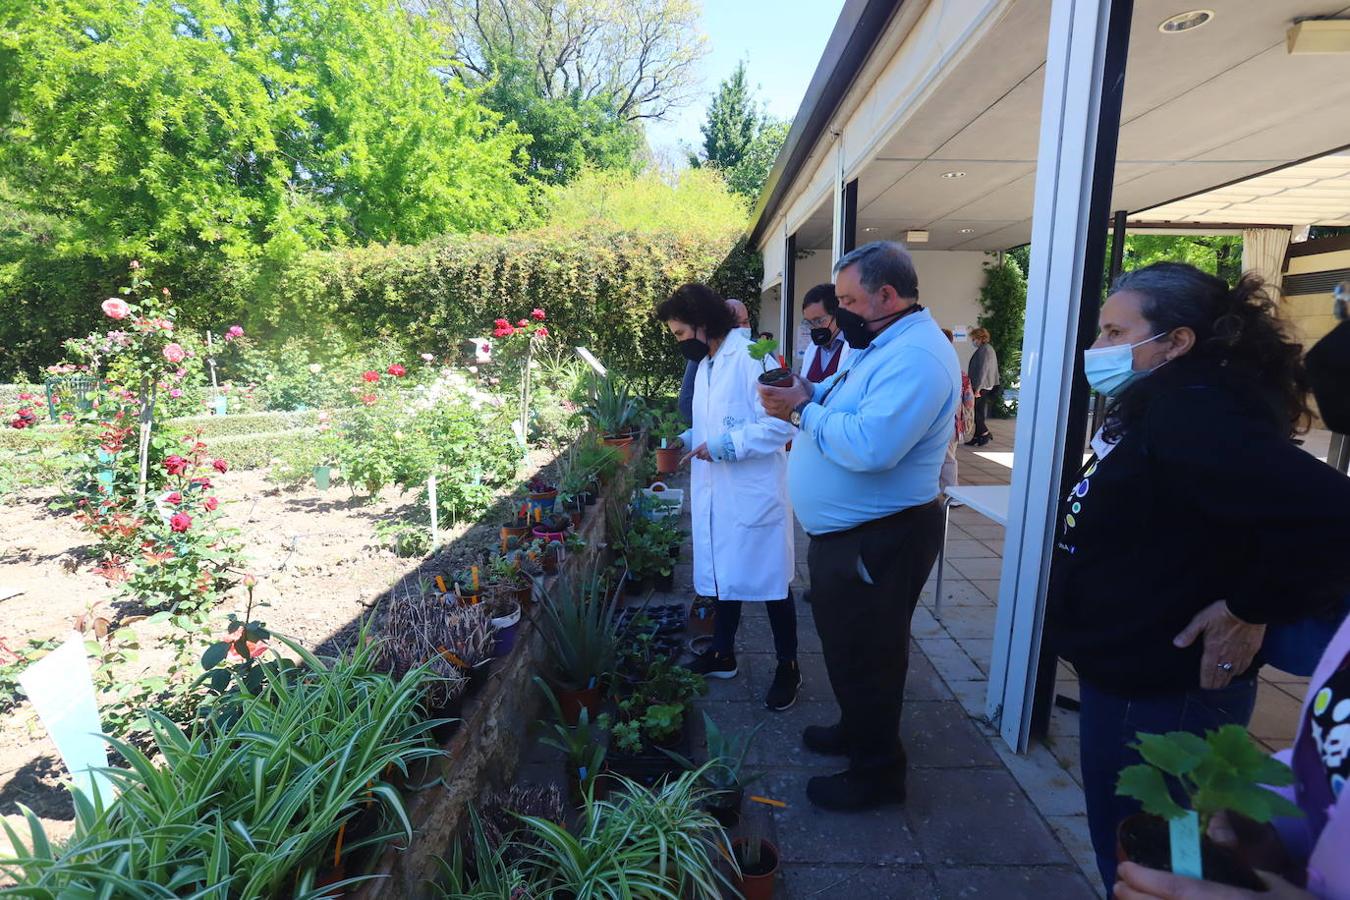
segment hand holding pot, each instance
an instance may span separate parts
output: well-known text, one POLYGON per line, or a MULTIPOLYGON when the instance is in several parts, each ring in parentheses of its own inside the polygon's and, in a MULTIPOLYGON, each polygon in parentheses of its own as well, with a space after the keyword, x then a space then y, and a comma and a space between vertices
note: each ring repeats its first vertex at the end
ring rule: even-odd
POLYGON ((1277 876, 1264 872, 1257 872, 1269 889, 1264 893, 1179 876, 1172 873, 1148 868, 1128 861, 1119 865, 1114 892, 1115 900, 1263 900, 1317 900, 1314 895, 1293 885, 1277 876))
POLYGON ((811 386, 799 377, 794 375, 790 383, 782 387, 769 386, 760 384, 757 388, 762 405, 768 415, 787 421, 792 411, 799 405, 813 397, 811 386))

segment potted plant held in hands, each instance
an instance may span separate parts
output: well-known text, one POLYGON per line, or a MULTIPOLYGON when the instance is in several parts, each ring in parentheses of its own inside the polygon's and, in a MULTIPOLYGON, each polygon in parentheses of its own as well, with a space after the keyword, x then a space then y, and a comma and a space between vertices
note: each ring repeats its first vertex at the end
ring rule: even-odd
MULTIPOLYGON (((776 340, 765 338, 752 343, 747 349, 751 357, 763 365, 767 365, 766 360, 777 361, 772 354, 779 348, 776 340)), ((793 377, 791 370, 781 366, 777 366, 762 373, 758 378, 761 384, 772 386, 784 386, 792 381, 793 377)))
POLYGON ((658 418, 657 435, 661 445, 655 450, 657 475, 669 475, 677 473, 685 451, 677 442, 685 430, 684 423, 675 413, 667 413, 658 418))
POLYGON ((1264 753, 1240 725, 1227 725, 1202 737, 1188 732, 1172 732, 1162 735, 1139 733, 1136 748, 1146 762, 1121 770, 1116 793, 1139 800, 1145 812, 1126 818, 1118 827, 1117 859, 1253 891, 1265 891, 1264 883, 1238 854, 1213 842, 1206 836, 1210 823, 1220 811, 1231 811, 1262 825, 1277 817, 1302 815, 1299 807, 1264 786, 1283 787, 1293 783, 1293 774, 1289 767, 1264 753), (1183 808, 1175 798, 1178 793, 1186 795, 1191 809, 1183 808))

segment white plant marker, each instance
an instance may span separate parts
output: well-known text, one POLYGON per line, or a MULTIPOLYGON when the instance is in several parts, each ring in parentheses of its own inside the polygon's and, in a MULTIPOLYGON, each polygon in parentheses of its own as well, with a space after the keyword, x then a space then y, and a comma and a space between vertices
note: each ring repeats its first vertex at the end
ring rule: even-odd
POLYGON ((437 479, 434 473, 428 477, 428 497, 430 517, 431 546, 434 551, 438 545, 438 514, 437 491, 437 479))
POLYGON ((19 676, 19 681, 57 747, 64 763, 72 775, 75 787, 92 801, 96 796, 105 806, 115 798, 115 790, 104 774, 93 770, 108 767, 107 746, 102 736, 102 729, 83 637, 72 631, 68 638, 56 649, 24 670, 19 676))

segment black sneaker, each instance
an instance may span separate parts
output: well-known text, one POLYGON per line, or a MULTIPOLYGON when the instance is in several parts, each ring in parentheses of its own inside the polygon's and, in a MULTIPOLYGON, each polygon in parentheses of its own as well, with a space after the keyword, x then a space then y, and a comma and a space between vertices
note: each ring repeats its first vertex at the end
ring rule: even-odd
POLYGON ((802 679, 799 664, 795 661, 779 662, 773 680, 765 698, 765 706, 772 711, 782 711, 794 706, 802 679))
POLYGON ((872 810, 888 804, 904 804, 906 797, 903 769, 898 772, 849 770, 834 775, 813 777, 808 780, 807 795, 812 804, 825 810, 843 812, 855 812, 872 810))
POLYGON ((837 723, 829 726, 812 725, 805 728, 803 734, 803 745, 812 752, 823 755, 844 756, 849 755, 841 724, 837 723))
POLYGON ((691 671, 708 678, 723 679, 730 679, 736 677, 738 669, 734 655, 724 655, 712 650, 708 650, 694 659, 687 667, 691 671))

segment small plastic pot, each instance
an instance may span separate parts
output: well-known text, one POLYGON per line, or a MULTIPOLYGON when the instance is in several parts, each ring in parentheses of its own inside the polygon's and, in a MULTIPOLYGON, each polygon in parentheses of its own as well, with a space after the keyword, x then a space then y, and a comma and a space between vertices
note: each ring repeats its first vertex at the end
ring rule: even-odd
POLYGON ((674 588, 674 574, 673 571, 669 574, 663 575, 659 573, 651 577, 654 589, 659 592, 671 592, 674 588))
POLYGON ((526 525, 524 526, 502 526, 500 529, 500 540, 501 552, 505 553, 509 551, 508 542, 513 537, 522 542, 532 532, 532 526, 526 525))
POLYGON ((514 647, 519 624, 521 620, 521 607, 517 602, 512 612, 500 617, 495 617, 490 620, 492 626, 496 631, 496 638, 493 651, 493 658, 502 658, 510 654, 514 647))
POLYGON ((649 579, 645 577, 641 578, 634 578, 630 575, 625 579, 624 588, 625 594, 629 596, 638 596, 647 592, 649 585, 649 579))
MULTIPOLYGON (((1163 818, 1142 813, 1137 813, 1128 817, 1118 825, 1116 854, 1118 862, 1130 861, 1151 868, 1170 871, 1171 865, 1170 825, 1163 818)), ((1205 881, 1217 883, 1257 892, 1266 892, 1267 888, 1252 868, 1230 849, 1214 843, 1206 836, 1201 837, 1201 863, 1205 881)))
POLYGON ((714 629, 715 617, 715 605, 695 603, 690 610, 688 630, 693 635, 711 635, 714 629))
POLYGON ((565 723, 574 727, 578 722, 582 708, 588 711, 588 717, 592 722, 598 715, 601 707, 602 697, 600 687, 596 685, 585 689, 576 691, 559 691, 557 695, 565 723))
POLYGON ((556 489, 544 492, 533 492, 528 494, 528 506, 531 516, 536 508, 546 513, 552 511, 554 507, 558 493, 556 489))
POLYGON ((332 467, 324 465, 317 465, 313 467, 313 476, 317 488, 321 490, 327 490, 331 485, 331 479, 332 467))
POLYGON ((763 373, 758 378, 759 383, 768 386, 777 386, 781 387, 786 386, 792 382, 793 378, 792 372, 788 369, 780 367, 763 373))

